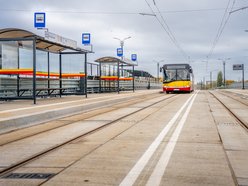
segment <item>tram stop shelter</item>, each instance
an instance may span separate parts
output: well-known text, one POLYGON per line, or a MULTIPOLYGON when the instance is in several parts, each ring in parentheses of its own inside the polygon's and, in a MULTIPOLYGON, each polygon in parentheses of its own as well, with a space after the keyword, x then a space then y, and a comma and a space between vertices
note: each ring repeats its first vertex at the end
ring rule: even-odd
POLYGON ((49 32, 45 32, 45 37, 39 36, 26 30, 12 28, 0 29, 0 100, 23 99, 32 99, 36 105, 36 97, 43 97, 69 95, 85 95, 87 98, 87 54, 92 52, 77 47, 77 42, 49 32))
POLYGON ((132 72, 134 72, 134 68, 135 64, 131 61, 126 59, 124 60, 114 57, 106 56, 108 57, 103 57, 96 60, 94 61, 99 63, 100 78, 99 79, 99 87, 100 93, 103 92, 116 92, 132 90, 133 91, 135 90, 134 79, 134 73, 129 73, 131 68, 132 72))

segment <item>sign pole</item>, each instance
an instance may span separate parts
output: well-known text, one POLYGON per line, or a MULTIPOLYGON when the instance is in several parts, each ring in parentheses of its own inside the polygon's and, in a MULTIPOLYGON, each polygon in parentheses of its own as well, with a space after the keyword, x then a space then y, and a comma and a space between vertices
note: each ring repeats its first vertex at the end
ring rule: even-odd
POLYGON ((233 70, 242 70, 242 89, 245 89, 244 84, 244 64, 234 64, 233 66, 233 70))
POLYGON ((245 89, 244 84, 244 64, 242 64, 242 82, 243 86, 242 89, 245 89))

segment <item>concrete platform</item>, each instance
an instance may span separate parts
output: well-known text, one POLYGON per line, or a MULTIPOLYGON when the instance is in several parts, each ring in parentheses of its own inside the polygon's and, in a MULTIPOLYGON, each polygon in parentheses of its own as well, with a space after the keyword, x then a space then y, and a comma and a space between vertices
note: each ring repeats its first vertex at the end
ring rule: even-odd
MULTIPOLYGON (((145 109, 122 119, 107 127, 77 140, 63 148, 59 149, 20 168, 15 170, 14 173, 49 173, 55 175, 50 179, 0 179, 0 185, 92 185, 153 185, 221 185, 225 186, 242 185, 248 185, 248 166, 247 162, 248 134, 226 110, 223 106, 206 91, 201 91, 196 94, 180 94, 170 99, 162 100, 163 97, 173 96, 171 94, 160 97, 158 92, 152 92, 158 96, 152 99, 117 108, 106 113, 101 113, 85 118, 79 115, 68 117, 61 120, 75 120, 75 124, 45 133, 39 136, 35 136, 0 147, 1 152, 10 153, 4 158, 0 158, 0 168, 22 155, 28 154, 32 145, 24 146, 32 143, 37 149, 49 145, 59 143, 72 135, 91 128, 117 118, 141 108, 145 109), (151 103, 157 103, 147 108, 145 107, 151 103), (20 154, 13 157, 15 152, 20 154)), ((125 96, 121 99, 130 98, 125 96)))
POLYGON ((105 94, 89 94, 88 99, 83 96, 67 96, 60 98, 51 98, 39 99, 36 105, 32 104, 32 101, 28 100, 23 100, 7 102, 1 102, 0 113, 0 134, 4 133, 18 129, 46 122, 59 118, 65 117, 79 113, 86 112, 93 109, 110 106, 114 103, 118 103, 129 100, 134 99, 138 96, 142 95, 151 94, 159 91, 155 90, 144 91, 140 91, 132 92, 122 92, 119 94, 115 93, 105 94))

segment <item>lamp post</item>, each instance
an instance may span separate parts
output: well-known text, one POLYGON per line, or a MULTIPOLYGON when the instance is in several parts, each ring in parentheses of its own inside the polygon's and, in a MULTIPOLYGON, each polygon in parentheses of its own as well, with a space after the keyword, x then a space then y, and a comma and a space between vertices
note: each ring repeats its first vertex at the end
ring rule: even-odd
POLYGON ((159 61, 153 60, 153 61, 157 63, 157 78, 159 82, 159 72, 160 62, 163 62, 164 60, 165 59, 159 61))
MULTIPOLYGON (((131 36, 127 37, 123 39, 120 39, 116 37, 113 38, 120 41, 120 45, 123 53, 121 57, 121 60, 125 59, 124 58, 124 50, 123 52, 124 45, 124 41, 131 38, 131 36)), ((121 66, 121 76, 123 76, 123 63, 121 66)))
POLYGON ((210 86, 211 90, 213 87, 212 74, 212 72, 217 71, 219 70, 217 69, 210 71, 210 86))
MULTIPOLYGON (((131 38, 131 36, 128 37, 123 39, 119 39, 120 38, 114 37, 114 39, 119 40, 120 41, 120 46, 121 46, 122 51, 123 51, 123 47, 124 47, 124 41, 131 38)), ((123 54, 121 58, 123 60, 123 54)), ((123 52, 123 53, 125 53, 123 52)))
POLYGON ((232 59, 230 58, 223 58, 225 59, 220 58, 217 60, 221 60, 223 63, 223 78, 224 84, 224 88, 226 88, 226 84, 225 75, 225 69, 226 61, 232 59))

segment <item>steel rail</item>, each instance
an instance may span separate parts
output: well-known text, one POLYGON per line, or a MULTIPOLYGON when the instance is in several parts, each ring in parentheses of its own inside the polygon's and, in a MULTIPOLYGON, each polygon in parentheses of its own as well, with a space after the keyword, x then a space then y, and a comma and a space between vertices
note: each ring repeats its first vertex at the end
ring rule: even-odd
MULTIPOLYGON (((248 126, 236 115, 233 111, 232 112, 230 108, 228 108, 228 106, 222 101, 213 93, 209 91, 210 94, 220 103, 221 103, 224 108, 226 108, 227 111, 237 120, 241 127, 242 126, 248 133, 248 126)), ((239 102, 241 103, 247 106, 248 106, 248 105, 244 104, 245 103, 239 102)), ((236 101, 238 100, 234 99, 232 99, 236 101)), ((221 94, 224 95, 226 94, 221 94)))
POLYGON ((0 178, 3 178, 6 174, 10 173, 19 168, 43 156, 47 155, 47 154, 56 150, 62 147, 79 139, 83 137, 85 137, 89 135, 105 128, 127 117, 142 111, 161 102, 161 101, 165 101, 167 100, 175 97, 179 95, 177 94, 178 95, 174 95, 155 102, 146 106, 135 111, 110 122, 106 123, 106 124, 96 128, 90 131, 73 138, 67 141, 52 147, 47 149, 32 156, 14 164, 8 167, 1 170, 0 171, 0 178))
MULTIPOLYGON (((31 134, 21 137, 11 140, 8 141, 4 143, 0 144, 0 146, 3 146, 8 144, 14 142, 25 139, 26 138, 41 134, 52 130, 72 124, 77 121, 80 121, 78 120, 74 120, 70 122, 59 126, 54 127, 44 130, 36 132, 34 132, 31 134)), ((129 100, 126 100, 115 103, 112 105, 111 106, 111 107, 116 106, 117 106, 120 104, 126 103, 127 105, 130 104, 134 104, 140 101, 140 100, 144 100, 149 99, 150 96, 151 98, 151 99, 155 97, 155 95, 147 94, 149 95, 144 95, 143 98, 139 98, 139 100, 137 100, 138 95, 129 100)), ((84 112, 83 114, 88 114, 95 111, 105 108, 107 107, 105 106, 100 106, 102 107, 93 108, 84 112)), ((65 120, 65 118, 71 117, 75 115, 70 115, 72 116, 68 116, 60 118, 58 118, 51 121, 61 120, 65 120)), ((110 112, 114 109, 110 109, 112 110, 104 111, 100 112, 100 114, 104 114, 105 113, 110 112)), ((36 125, 34 126, 30 126, 25 128, 19 129, 21 130, 30 129, 28 128, 36 127, 36 125)), ((0 136, 2 136, 6 135, 6 133, 3 133, 4 134, 0 134, 0 136)), ((87 116, 89 117, 85 117, 84 119, 86 119, 93 116, 87 116)), ((9 133, 15 133, 17 131, 12 131, 12 132, 9 133)), ((107 106, 110 107, 109 105, 107 106)), ((74 114, 77 115, 79 114, 74 114)), ((49 122, 51 122, 50 120, 49 122)))
MULTIPOLYGON (((243 102, 238 99, 233 97, 227 94, 229 93, 226 91, 222 92, 218 91, 218 93, 222 93, 221 94, 226 96, 236 101, 237 101, 246 106, 248 106, 248 103, 243 102), (224 94, 224 92, 225 92, 225 93, 224 94)), ((230 93, 233 94, 238 94, 244 96, 244 95, 239 93, 233 92, 230 93)))

